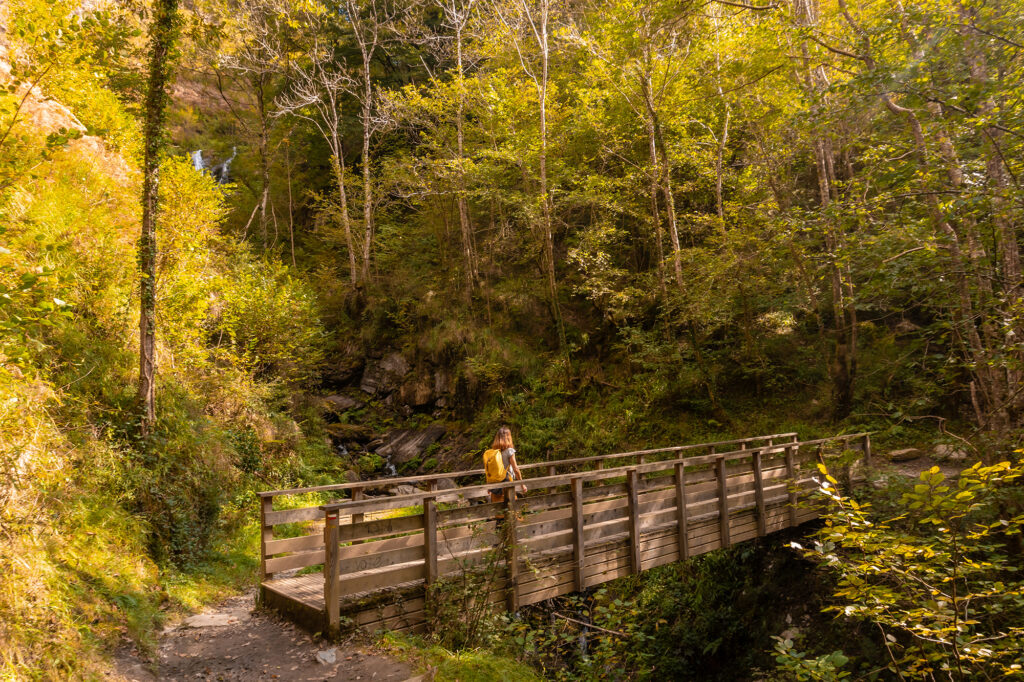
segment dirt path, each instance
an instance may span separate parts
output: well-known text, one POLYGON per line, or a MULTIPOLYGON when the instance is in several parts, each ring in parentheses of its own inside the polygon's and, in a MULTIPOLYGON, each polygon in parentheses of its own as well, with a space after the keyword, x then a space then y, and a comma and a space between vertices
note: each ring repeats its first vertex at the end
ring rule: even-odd
POLYGON ((268 612, 253 610, 254 593, 232 598, 165 631, 161 637, 157 675, 137 656, 126 653, 118 658, 116 671, 112 676, 135 682, 202 680, 211 681, 250 681, 274 680, 284 682, 303 681, 336 682, 358 680, 380 682, 409 680, 414 674, 409 665, 375 653, 367 646, 353 643, 337 645, 315 640, 304 631, 268 612))

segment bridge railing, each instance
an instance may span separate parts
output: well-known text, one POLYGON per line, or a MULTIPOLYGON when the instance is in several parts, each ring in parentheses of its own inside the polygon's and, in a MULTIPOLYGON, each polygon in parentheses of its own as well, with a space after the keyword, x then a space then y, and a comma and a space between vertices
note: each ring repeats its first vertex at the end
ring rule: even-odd
MULTIPOLYGON (((766 444, 719 453, 646 462, 606 469, 537 477, 530 482, 530 494, 504 502, 446 508, 445 501, 454 501, 456 492, 466 496, 518 485, 514 483, 476 485, 449 492, 429 491, 395 497, 336 502, 318 507, 324 518, 324 600, 328 629, 338 628, 342 602, 353 603, 386 589, 424 586, 485 560, 498 548, 507 551, 488 599, 515 611, 518 607, 794 526, 816 517, 817 510, 799 506, 815 486, 816 463, 841 451, 860 450, 865 461, 870 458, 870 434, 860 433, 823 439, 766 444), (384 513, 399 516, 341 523, 342 517, 384 513), (516 542, 502 544, 499 540, 503 523, 516 542), (521 560, 528 554, 530 571, 521 560)), ((392 627, 381 608, 352 611, 358 625, 392 627)), ((425 596, 402 601, 402 622, 424 620, 425 596)))
MULTIPOLYGON (((275 501, 283 497, 315 493, 347 495, 352 502, 364 499, 368 491, 405 484, 422 484, 433 492, 446 483, 449 489, 459 490, 459 496, 478 494, 486 497, 486 492, 470 489, 466 494, 465 486, 484 481, 484 469, 474 469, 455 472, 421 475, 260 492, 260 518, 261 540, 260 572, 261 580, 273 579, 275 573, 314 566, 323 563, 325 557, 322 528, 318 527, 301 529, 297 535, 275 531, 275 527, 298 523, 322 522, 324 516, 319 504, 299 508, 275 509, 275 501)), ((607 466, 632 463, 639 464, 701 451, 712 454, 724 448, 749 449, 796 441, 798 434, 790 432, 738 439, 550 461, 519 464, 527 480, 541 476, 554 476, 560 471, 602 470, 607 466)), ((351 520, 354 524, 365 521, 365 511, 353 511, 351 520)), ((445 501, 453 500, 450 493, 438 499, 445 501)))

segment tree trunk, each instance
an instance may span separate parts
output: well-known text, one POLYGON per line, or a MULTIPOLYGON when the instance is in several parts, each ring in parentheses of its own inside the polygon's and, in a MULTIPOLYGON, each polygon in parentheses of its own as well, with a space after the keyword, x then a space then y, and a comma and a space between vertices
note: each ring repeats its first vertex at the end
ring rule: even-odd
POLYGON ((458 165, 458 194, 457 199, 462 241, 465 274, 466 300, 470 301, 478 279, 476 260, 474 251, 473 234, 466 198, 464 132, 465 100, 461 24, 456 29, 457 73, 458 83, 456 122, 458 165))
POLYGON ((658 116, 654 107, 651 78, 647 73, 641 81, 641 87, 649 120, 649 124, 652 128, 660 159, 660 173, 661 189, 664 199, 669 229, 669 235, 673 250, 673 266, 676 285, 681 293, 684 289, 681 265, 681 252, 671 175, 670 161, 668 155, 658 116))
POLYGON ((548 193, 546 99, 548 87, 549 68, 548 20, 549 0, 541 0, 540 45, 542 64, 542 72, 538 90, 540 121, 540 146, 539 161, 540 191, 543 217, 542 232, 543 255, 548 285, 552 315, 557 327, 559 346, 563 351, 566 347, 566 336, 558 298, 555 271, 553 234, 550 197, 548 193))
POLYGON ((371 102, 372 90, 370 78, 370 67, 369 60, 364 60, 364 68, 365 90, 362 114, 363 130, 362 162, 364 203, 363 207, 364 221, 364 238, 362 260, 362 279, 365 283, 370 280, 370 268, 371 248, 374 232, 372 193, 372 180, 370 164, 371 122, 371 102))
POLYGON ((140 368, 138 392, 141 434, 147 438, 152 432, 156 417, 155 406, 155 379, 156 369, 155 346, 156 304, 156 233, 158 209, 160 153, 163 147, 167 97, 166 89, 170 71, 169 55, 176 37, 178 0, 156 0, 155 15, 149 31, 150 51, 148 82, 145 106, 143 176, 141 233, 138 245, 138 261, 141 275, 140 290, 140 368))
POLYGON ((340 140, 335 132, 334 148, 331 160, 332 169, 334 173, 339 196, 339 208, 348 252, 350 269, 350 281, 352 285, 356 285, 358 281, 358 271, 356 257, 356 250, 353 240, 343 169, 341 162, 342 153, 340 140))

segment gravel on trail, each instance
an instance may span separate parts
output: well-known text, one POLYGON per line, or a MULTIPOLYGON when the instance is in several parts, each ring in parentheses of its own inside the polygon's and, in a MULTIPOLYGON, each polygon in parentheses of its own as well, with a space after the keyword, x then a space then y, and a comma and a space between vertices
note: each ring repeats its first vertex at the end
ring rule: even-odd
POLYGON ((254 609, 254 592, 229 599, 211 610, 193 616, 162 633, 155 667, 127 651, 119 653, 109 678, 140 682, 230 681, 333 682, 351 681, 400 682, 414 678, 410 665, 374 652, 370 647, 352 642, 337 644, 316 639, 296 626, 267 611, 254 609))

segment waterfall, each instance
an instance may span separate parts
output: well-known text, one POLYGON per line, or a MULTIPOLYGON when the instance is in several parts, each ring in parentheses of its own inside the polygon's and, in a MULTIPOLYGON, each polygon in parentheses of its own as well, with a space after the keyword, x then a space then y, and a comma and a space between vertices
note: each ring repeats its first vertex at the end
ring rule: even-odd
POLYGON ((212 176, 218 184, 223 184, 229 181, 230 177, 229 171, 231 162, 233 161, 237 154, 237 147, 233 147, 232 155, 224 161, 224 162, 213 167, 210 172, 212 176))
POLYGON ((206 169, 204 161, 202 155, 202 150, 197 150, 191 153, 191 160, 193 164, 194 169, 201 172, 206 169))

